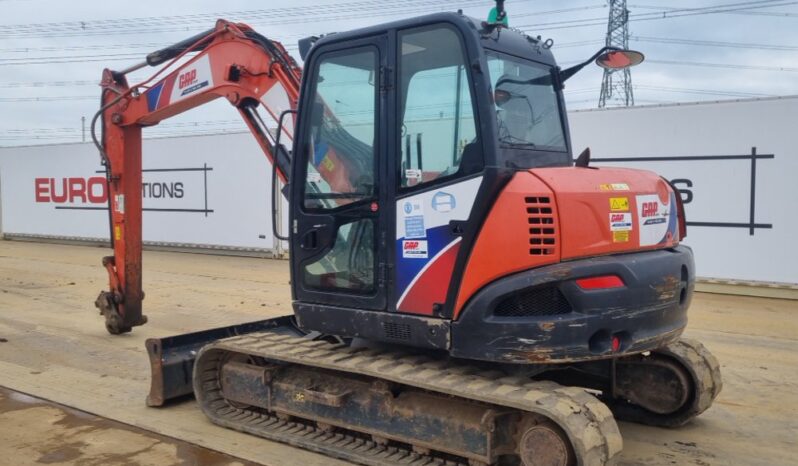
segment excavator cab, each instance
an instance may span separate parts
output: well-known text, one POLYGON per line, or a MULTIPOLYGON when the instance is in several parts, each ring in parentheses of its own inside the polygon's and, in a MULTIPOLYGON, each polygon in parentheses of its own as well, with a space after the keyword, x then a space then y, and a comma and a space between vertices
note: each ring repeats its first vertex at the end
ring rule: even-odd
POLYGON ((572 164, 562 97, 555 78, 559 70, 545 44, 500 27, 489 27, 461 14, 433 15, 347 33, 334 34, 318 40, 306 56, 305 78, 302 84, 291 177, 291 208, 293 293, 301 317, 305 305, 357 309, 358 313, 371 310, 441 317, 452 314, 446 295, 451 274, 440 275, 435 295, 426 303, 401 305, 412 275, 443 250, 453 237, 471 230, 466 223, 481 181, 509 167, 566 166, 572 164), (438 195, 426 213, 418 199, 438 195))
POLYGON ((457 13, 441 13, 349 32, 332 34, 303 47, 306 66, 301 89, 290 179, 291 270, 295 314, 300 326, 307 330, 450 350, 450 325, 466 300, 461 289, 464 271, 485 219, 509 181, 520 172, 546 167, 571 167, 573 159, 562 92, 564 80, 586 64, 562 71, 556 64, 548 43, 496 23, 484 23, 457 13))

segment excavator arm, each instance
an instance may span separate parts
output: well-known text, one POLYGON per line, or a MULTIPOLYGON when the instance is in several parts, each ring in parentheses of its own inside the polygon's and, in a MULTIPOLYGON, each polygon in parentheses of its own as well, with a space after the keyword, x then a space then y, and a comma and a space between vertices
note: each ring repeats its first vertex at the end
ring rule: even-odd
MULTIPOLYGON (((287 182, 290 163, 287 150, 276 142, 256 108, 262 105, 273 121, 282 121, 282 113, 295 111, 298 102, 301 70, 280 43, 267 39, 245 25, 219 20, 212 29, 148 55, 145 61, 121 71, 104 70, 102 78, 102 105, 92 121, 92 135, 106 169, 110 233, 114 255, 102 258, 109 277, 109 290, 101 292, 95 303, 104 317, 108 331, 113 334, 124 333, 148 321, 142 312, 142 167, 142 128, 156 125, 162 121, 218 98, 225 98, 237 109, 282 181, 287 182), (127 81, 127 74, 144 66, 162 66, 160 70, 147 80, 131 86, 127 81), (101 137, 97 138, 94 130, 98 120, 102 129, 101 137)), ((287 120, 281 130, 292 139, 293 124, 287 120)))

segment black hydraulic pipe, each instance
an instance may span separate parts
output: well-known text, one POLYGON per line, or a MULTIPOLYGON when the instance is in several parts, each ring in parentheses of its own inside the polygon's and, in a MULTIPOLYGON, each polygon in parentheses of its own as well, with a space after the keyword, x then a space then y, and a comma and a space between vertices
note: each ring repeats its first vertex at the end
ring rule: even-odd
MULTIPOLYGON (((190 37, 165 48, 152 52, 146 56, 146 63, 150 66, 157 66, 179 55, 185 51, 191 46, 202 39, 203 37, 210 36, 216 29, 210 29, 190 37)), ((203 43, 196 46, 192 51, 199 51, 204 49, 206 43, 203 43)))

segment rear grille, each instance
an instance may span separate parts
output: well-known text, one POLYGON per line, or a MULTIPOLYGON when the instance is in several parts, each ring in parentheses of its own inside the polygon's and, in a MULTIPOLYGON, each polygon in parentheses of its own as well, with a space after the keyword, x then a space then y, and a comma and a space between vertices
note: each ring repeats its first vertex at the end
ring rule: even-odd
POLYGON ((409 341, 411 338, 411 329, 410 325, 402 323, 390 322, 382 322, 383 331, 386 338, 396 340, 405 341, 409 341))
POLYGON ((572 312, 572 307, 560 290, 555 286, 547 286, 545 287, 536 288, 526 290, 506 298, 499 303, 494 310, 494 316, 511 317, 543 316, 565 314, 572 312))
POLYGON ((529 253, 532 255, 552 255, 556 253, 556 242, 555 219, 550 197, 545 196, 541 197, 525 197, 528 218, 530 238, 529 240, 530 246, 529 253))

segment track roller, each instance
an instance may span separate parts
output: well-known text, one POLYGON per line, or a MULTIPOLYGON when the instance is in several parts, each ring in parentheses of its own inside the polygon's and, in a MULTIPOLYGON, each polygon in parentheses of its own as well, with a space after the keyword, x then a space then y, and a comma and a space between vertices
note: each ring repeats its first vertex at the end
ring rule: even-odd
POLYGON ((618 359, 616 368, 615 397, 605 397, 605 401, 619 420, 634 422, 663 427, 676 427, 684 425, 709 408, 721 390, 722 384, 719 364, 716 358, 699 342, 692 339, 682 338, 649 354, 618 359))
POLYGON ((559 426, 549 421, 544 421, 523 425, 519 431, 520 437, 518 441, 517 454, 523 466, 571 466, 576 464, 576 458, 571 443, 566 435, 559 426))

